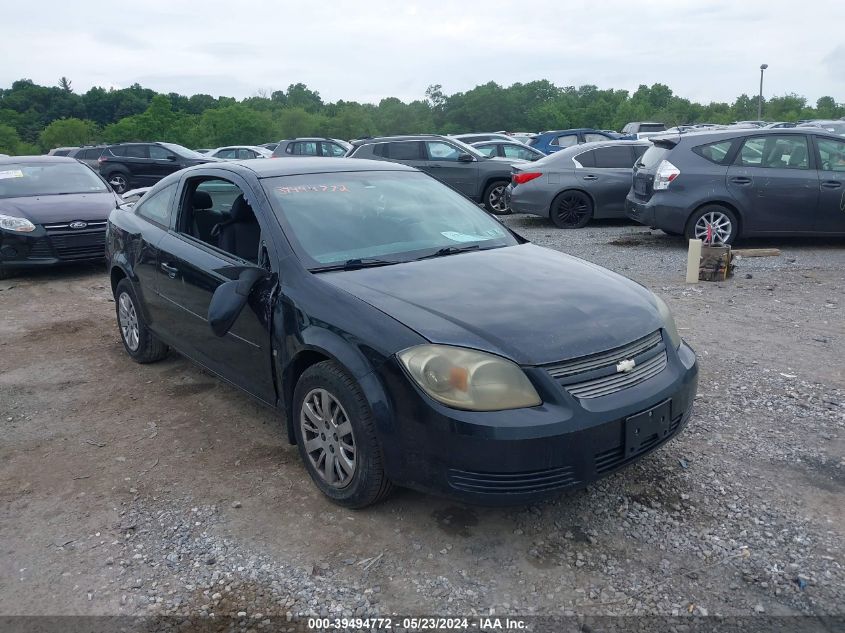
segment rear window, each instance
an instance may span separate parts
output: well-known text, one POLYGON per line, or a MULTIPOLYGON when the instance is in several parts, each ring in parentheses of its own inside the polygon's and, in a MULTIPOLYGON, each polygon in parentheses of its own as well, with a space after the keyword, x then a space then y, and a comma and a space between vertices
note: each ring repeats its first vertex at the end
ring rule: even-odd
POLYGON ((639 125, 639 132, 652 132, 665 131, 666 129, 665 125, 661 123, 643 123, 639 125))
POLYGON ((726 140, 699 146, 693 148, 694 152, 711 162, 718 164, 726 164, 728 155, 732 146, 734 139, 726 140))
POLYGON ((639 166, 645 168, 650 169, 655 167, 663 160, 670 150, 667 148, 656 145, 653 145, 646 150, 639 162, 639 166))

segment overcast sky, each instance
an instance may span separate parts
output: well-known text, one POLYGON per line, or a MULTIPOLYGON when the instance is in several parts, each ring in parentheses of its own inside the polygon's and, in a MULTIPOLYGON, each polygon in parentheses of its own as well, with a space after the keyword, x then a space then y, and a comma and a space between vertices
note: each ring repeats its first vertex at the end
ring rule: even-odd
POLYGON ((407 100, 423 98, 427 85, 439 83, 449 95, 492 80, 502 85, 547 78, 559 86, 593 84, 602 88, 635 89, 639 84, 666 83, 674 93, 698 101, 731 101, 741 93, 757 94, 760 63, 769 63, 763 91, 766 97, 794 92, 814 100, 825 94, 845 102, 845 0, 636 0, 539 0, 506 2, 497 0, 424 1, 380 0, 299 1, 243 0, 146 0, 114 3, 60 0, 3 3, 0 36, 0 88, 22 77, 53 86, 63 74, 72 80, 75 91, 84 92, 93 85, 124 87, 136 82, 161 92, 206 93, 241 98, 303 82, 329 102, 340 99, 375 102, 388 95, 407 100))

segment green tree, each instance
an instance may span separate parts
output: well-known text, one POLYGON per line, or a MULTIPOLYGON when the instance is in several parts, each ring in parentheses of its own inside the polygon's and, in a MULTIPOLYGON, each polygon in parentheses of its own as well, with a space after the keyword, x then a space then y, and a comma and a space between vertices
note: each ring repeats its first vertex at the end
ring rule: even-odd
POLYGON ((79 146, 91 143, 96 140, 97 134, 96 124, 90 121, 73 118, 54 120, 41 133, 39 138, 42 149, 46 151, 52 148, 64 146, 79 146))

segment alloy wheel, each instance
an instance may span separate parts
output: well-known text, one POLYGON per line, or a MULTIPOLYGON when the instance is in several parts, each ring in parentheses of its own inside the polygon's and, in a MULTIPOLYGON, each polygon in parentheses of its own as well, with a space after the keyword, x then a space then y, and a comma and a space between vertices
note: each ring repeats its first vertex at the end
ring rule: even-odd
POLYGON ((125 343, 130 350, 134 352, 138 349, 140 340, 139 335, 139 325, 137 313, 132 299, 128 293, 124 292, 119 296, 118 303, 119 324, 122 336, 125 343))
POLYGON ((581 196, 573 194, 574 195, 564 196, 559 202, 556 210, 556 214, 561 224, 569 226, 578 226, 589 213, 589 207, 586 200, 581 196))
POLYGON ((505 199, 505 194, 506 184, 501 184, 491 188, 488 198, 489 207, 493 210, 494 213, 498 213, 505 214, 508 210, 508 206, 505 199))
POLYGON ((350 483, 356 469, 356 448, 352 425, 345 410, 339 401, 325 389, 319 388, 310 391, 303 400, 300 415, 300 425, 305 451, 313 467, 326 483, 335 488, 342 488, 350 483))
POLYGON ((109 184, 114 188, 117 193, 122 193, 126 191, 128 184, 126 179, 123 175, 119 174, 115 174, 109 179, 109 184))
POLYGON ((695 223, 694 232, 694 237, 701 240, 706 243, 721 244, 725 244, 732 234, 733 229, 731 219, 724 213, 717 211, 712 211, 702 215, 695 223), (710 238, 708 240, 708 228, 710 238))

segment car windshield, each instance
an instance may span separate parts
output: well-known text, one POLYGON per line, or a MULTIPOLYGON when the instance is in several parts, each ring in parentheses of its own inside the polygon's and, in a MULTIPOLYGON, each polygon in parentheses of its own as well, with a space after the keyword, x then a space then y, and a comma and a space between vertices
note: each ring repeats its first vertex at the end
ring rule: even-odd
POLYGON ((160 143, 160 145, 168 149, 174 153, 180 156, 187 158, 205 158, 203 155, 195 151, 180 145, 171 143, 160 143))
POLYGON ((276 177, 262 180, 262 184, 297 254, 307 267, 311 269, 358 260, 378 259, 385 263, 396 263, 426 256, 448 255, 463 248, 485 249, 516 245, 517 241, 499 222, 464 197, 425 174, 401 171, 370 171, 366 172, 336 172, 276 177))
POLYGON ((108 188, 101 178, 86 165, 73 161, 74 162, 8 163, 0 165, 0 198, 7 198, 84 193, 98 193, 107 192, 108 188))

